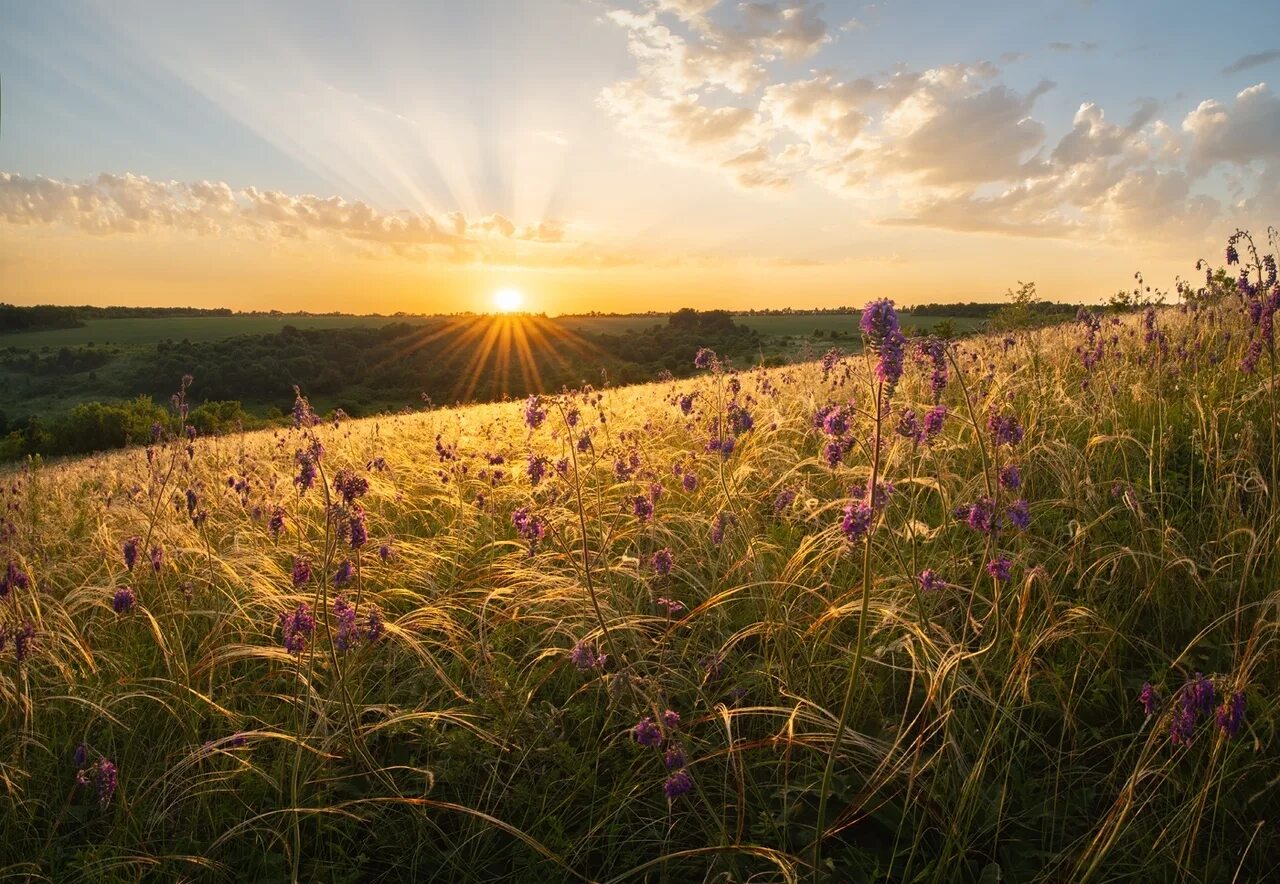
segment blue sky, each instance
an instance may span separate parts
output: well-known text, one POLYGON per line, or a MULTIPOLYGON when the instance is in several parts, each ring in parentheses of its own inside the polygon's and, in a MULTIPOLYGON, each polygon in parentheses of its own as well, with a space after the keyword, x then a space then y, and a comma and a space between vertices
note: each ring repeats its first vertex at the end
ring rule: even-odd
POLYGON ((171 287, 182 256, 238 254, 256 267, 305 261, 307 249, 344 249, 363 261, 399 262, 416 283, 439 277, 455 290, 537 273, 546 303, 578 307, 611 284, 625 293, 648 286, 662 269, 676 299, 716 285, 758 303, 785 267, 807 303, 843 298, 842 277, 882 286, 910 259, 922 281, 901 296, 976 294, 1030 274, 1055 289, 1118 288, 1133 267, 1182 268, 1241 223, 1263 224, 1280 187, 1280 111, 1272 83, 1280 78, 1280 5, 1103 2, 989 3, 678 0, 377 3, 30 3, 1 0, 0 63, 4 94, 0 234, 22 248, 3 267, 11 283, 53 299, 85 293, 69 271, 41 284, 36 271, 78 260, 95 279, 131 261, 128 277, 144 293, 149 273, 171 287), (193 184, 226 185, 216 200, 193 184))

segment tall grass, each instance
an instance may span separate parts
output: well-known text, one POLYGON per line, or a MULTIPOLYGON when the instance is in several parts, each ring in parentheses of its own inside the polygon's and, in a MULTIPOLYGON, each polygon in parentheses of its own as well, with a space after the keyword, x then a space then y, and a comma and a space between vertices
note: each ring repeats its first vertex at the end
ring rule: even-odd
POLYGON ((1246 253, 1244 281, 1212 274, 1178 306, 949 345, 942 430, 928 434, 919 421, 935 403, 928 365, 912 359, 889 396, 873 352, 774 370, 733 371, 707 354, 699 381, 571 392, 522 403, 318 424, 300 398, 296 430, 189 440, 181 409, 150 447, 50 466, 35 461, 4 476, 5 641, 0 669, 0 858, 9 876, 30 880, 356 880, 447 877, 459 880, 1257 880, 1273 870, 1280 837, 1275 824, 1280 508, 1275 504, 1275 368, 1254 302, 1275 298, 1274 264, 1246 253), (316 620, 286 647, 282 621, 303 606, 316 620), (140 550, 130 570, 121 550, 132 537, 140 550), (102 785, 108 760, 119 777, 114 792, 102 785), (1261 360, 1241 371, 1261 334, 1261 360), (859 534, 848 512, 870 516, 859 534), (845 419, 814 425, 837 407, 845 419))

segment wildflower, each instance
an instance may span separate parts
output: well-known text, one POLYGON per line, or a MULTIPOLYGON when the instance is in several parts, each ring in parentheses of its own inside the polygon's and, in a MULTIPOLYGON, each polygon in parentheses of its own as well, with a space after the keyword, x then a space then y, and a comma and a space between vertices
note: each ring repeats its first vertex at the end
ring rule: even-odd
POLYGON ((713 523, 711 534, 711 539, 714 545, 719 546, 723 543, 726 526, 735 519, 731 514, 721 510, 717 515, 713 523))
POLYGON ((647 521, 652 518, 654 510, 653 505, 649 498, 644 495, 638 495, 634 498, 633 505, 633 513, 642 522, 647 521))
POLYGON ((711 367, 719 362, 715 352, 707 348, 700 348, 695 355, 694 364, 695 368, 703 369, 711 367))
POLYGON ((1245 708, 1245 696, 1243 692, 1235 692, 1229 700, 1224 700, 1216 715, 1216 723, 1220 730, 1230 739, 1235 739, 1243 723, 1245 708))
POLYGON ((1010 464, 1004 467, 999 474, 999 482, 1001 486, 1008 490, 1016 490, 1020 488, 1022 483, 1022 478, 1019 468, 1015 465, 1010 464))
POLYGON ((1155 714, 1159 706, 1159 697, 1157 692, 1153 685, 1149 682, 1145 682, 1139 696, 1139 702, 1142 706, 1145 714, 1149 716, 1155 714))
POLYGON ((898 317, 891 300, 882 299, 869 303, 863 310, 860 326, 867 338, 869 349, 880 357, 875 370, 877 376, 891 393, 901 376, 903 368, 903 350, 905 339, 901 332, 898 317))
POLYGON ((662 718, 664 727, 669 731, 675 730, 680 725, 680 715, 672 709, 668 709, 663 712, 662 718))
POLYGON ((824 434, 835 437, 841 437, 848 433, 850 425, 850 415, 847 409, 843 407, 829 407, 821 419, 820 428, 824 434))
POLYGON ((672 774, 664 783, 664 792, 669 799, 673 800, 691 791, 693 787, 693 782, 686 770, 681 769, 672 774))
POLYGON ((337 649, 344 652, 350 649, 359 639, 356 626, 356 611, 347 600, 345 596, 340 594, 334 600, 333 607, 338 626, 335 642, 337 649))
POLYGON ((1003 583, 1008 581, 1011 576, 1012 563, 1009 558, 1001 556, 987 563, 986 569, 991 576, 997 581, 1003 583))
POLYGON ((844 508, 844 514, 840 524, 840 530, 851 544, 856 542, 865 536, 870 528, 874 514, 872 508, 864 502, 854 502, 847 504, 844 508))
POLYGON ((295 460, 300 470, 293 480, 301 494, 313 487, 318 476, 318 469, 314 457, 309 453, 301 450, 295 453, 295 460))
POLYGON ((527 461, 527 466, 526 471, 532 485, 536 487, 541 481, 545 475, 548 462, 547 458, 537 455, 529 454, 527 461))
POLYGON ((824 445, 823 454, 823 459, 830 469, 835 469, 843 459, 846 449, 845 445, 841 441, 833 439, 824 445))
POLYGON ((995 501, 989 497, 982 497, 972 505, 962 505, 956 509, 955 515, 966 522, 971 529, 980 533, 994 533, 997 526, 995 507, 995 501))
POLYGON ((390 543, 384 543, 379 546, 378 553, 381 560, 385 563, 390 562, 395 556, 394 550, 390 543))
POLYGON ((917 442, 921 441, 924 435, 916 413, 914 409, 905 409, 901 416, 897 428, 897 433, 904 438, 917 442))
POLYGON ((30 587, 30 578, 19 566, 17 562, 11 559, 8 563, 3 575, 0 575, 0 599, 7 597, 12 589, 25 590, 30 587))
POLYGON ((939 434, 943 428, 944 422, 947 415, 947 410, 946 406, 938 405, 925 414, 923 425, 926 440, 931 440, 939 434))
POLYGON ((592 669, 602 669, 606 659, 606 655, 600 654, 594 644, 585 640, 579 640, 570 652, 570 659, 578 670, 586 671, 592 669))
POLYGON ((299 587, 309 582, 312 576, 312 568, 310 560, 304 556, 295 556, 293 561, 292 574, 292 582, 295 587, 299 587))
POLYGON ((920 572, 917 578, 918 583, 922 591, 930 592, 942 589, 946 584, 936 572, 932 569, 925 569, 920 572))
POLYGON ((668 616, 674 616, 679 614, 685 610, 685 605, 678 600, 670 599, 663 597, 659 597, 656 601, 657 605, 666 610, 668 616))
POLYGON ((632 732, 635 741, 640 745, 648 747, 656 747, 660 745, 662 740, 662 733, 651 717, 645 716, 633 727, 632 732))
POLYGON ((105 808, 110 802, 117 788, 118 782, 117 767, 106 758, 98 760, 91 768, 80 770, 77 774, 77 783, 83 786, 92 786, 97 794, 100 806, 105 808))
POLYGON ((797 496, 797 491, 793 489, 783 489, 775 498, 773 505, 774 514, 778 514, 792 506, 797 496))
POLYGON ((988 418, 987 426, 996 445, 1016 445, 1022 441, 1024 432, 1015 415, 997 413, 993 411, 988 418))
POLYGON ((681 411, 686 416, 691 414, 694 400, 696 394, 685 394, 679 397, 678 404, 681 411))
POLYGON ((541 398, 535 394, 531 394, 526 401, 524 412, 524 423, 532 430, 538 429, 546 418, 546 411, 542 406, 541 398))
POLYGON ((670 574, 673 566, 673 556, 669 548, 663 548, 654 553, 651 560, 651 564, 655 573, 659 576, 665 577, 670 574))
POLYGON ((353 511, 349 521, 349 533, 350 545, 352 549, 358 549, 365 545, 368 539, 365 511, 357 506, 353 511))
POLYGON ((695 491, 698 485, 698 477, 692 472, 686 472, 682 479, 682 485, 686 492, 691 492, 695 491))
POLYGON ((87 745, 82 742, 77 745, 73 755, 73 764, 78 768, 83 768, 87 761, 88 749, 87 745))
POLYGON ((1008 506, 1006 510, 1006 516, 1009 522, 1016 529, 1020 531, 1026 531, 1030 524, 1030 515, 1028 503, 1025 499, 1018 499, 1008 506))
POLYGON ((349 584, 353 578, 355 573, 354 565, 350 559, 344 559, 338 566, 333 578, 333 586, 340 588, 349 584))
POLYGON ((29 648, 35 637, 35 630, 30 621, 24 621, 23 625, 13 635, 15 655, 15 661, 20 665, 30 653, 29 648))
POLYGON ((731 403, 727 410, 727 415, 729 424, 735 434, 741 434, 754 428, 754 420, 751 414, 744 408, 736 403, 731 403))
POLYGON ((366 619, 365 633, 364 637, 367 643, 371 644, 375 643, 382 637, 385 632, 385 624, 381 614, 376 608, 371 610, 366 619))
POLYGON ((163 547, 159 545, 154 545, 150 552, 150 560, 153 571, 158 573, 162 569, 164 558, 164 552, 163 547))
POLYGON ((333 482, 334 488, 338 493, 345 505, 350 506, 358 499, 368 492, 369 486, 368 480, 344 468, 335 475, 333 482))
POLYGON ((682 748, 678 745, 672 745, 664 754, 664 765, 668 771, 678 770, 684 768, 687 762, 686 756, 682 748))
POLYGON ((273 539, 277 539, 285 526, 285 512, 282 507, 276 506, 273 510, 268 522, 268 529, 273 539))
POLYGON ((307 603, 303 602, 298 604, 294 612, 279 612, 278 619, 283 635, 283 644, 286 650, 294 654, 301 654, 305 647, 307 639, 314 633, 315 620, 307 603))
POLYGON ((123 545, 123 557, 127 570, 132 570, 136 562, 142 539, 136 535, 127 539, 123 545))
POLYGON ((130 587, 120 587, 115 592, 113 596, 112 603, 113 610, 118 614, 124 614, 132 611, 136 604, 136 594, 130 587))

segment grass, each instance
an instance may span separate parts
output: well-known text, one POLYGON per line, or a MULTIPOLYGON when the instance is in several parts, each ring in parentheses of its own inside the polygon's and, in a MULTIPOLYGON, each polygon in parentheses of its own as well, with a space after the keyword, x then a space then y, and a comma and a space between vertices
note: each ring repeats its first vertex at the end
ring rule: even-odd
POLYGON ((8 557, 33 583, 2 600, 8 640, 1 663, 0 866, 24 880, 529 880, 1232 881, 1264 878, 1276 852, 1277 512, 1272 493, 1274 364, 1238 370, 1251 326, 1234 293, 1214 306, 1153 312, 1157 336, 1148 340, 1141 316, 953 344, 943 430, 926 445, 895 432, 904 411, 930 409, 929 371, 912 362, 892 394, 877 385, 874 353, 772 370, 711 369, 696 381, 572 393, 540 401, 546 417, 529 429, 523 404, 492 405, 186 442, 179 431, 153 448, 10 472, 3 481, 8 557), (1234 739, 1202 714, 1188 746, 1169 738, 1194 673, 1210 677, 1220 698, 1243 692, 1246 718, 1234 739), (1029 501, 1030 527, 978 533, 954 512, 983 498, 1029 501), (895 488, 854 543, 842 532, 841 515, 873 473, 895 488), (300 654, 285 649, 279 618, 306 603, 317 620, 300 654), (669 800, 663 750, 680 747, 692 790, 669 800), (814 427, 815 411, 851 402, 850 425, 836 440, 814 427), (658 749, 636 744, 634 725, 677 712, 658 749), (995 444, 989 414, 1010 416, 1025 432, 1015 444, 995 444), (118 768, 118 789, 103 804, 92 781, 105 758, 118 768), (324 449, 313 488, 295 483, 317 442, 324 449), (36 637, 18 663, 13 637, 29 621, 36 637), (347 474, 368 479, 368 492, 340 500, 347 474), (1004 489, 996 471, 1016 463, 1024 484, 1004 489), (351 550, 351 520, 364 518, 370 541, 351 550), (1148 681, 1162 700, 1149 716, 1137 701, 1148 681), (132 611, 112 610, 117 587, 137 593, 132 611), (309 560, 315 576, 295 586, 295 556, 309 560), (120 550, 134 536, 142 553, 129 571, 120 550), (946 585, 924 592, 917 577, 928 568, 946 585), (370 612, 385 620, 385 634, 366 640, 370 612), (987 565, 1009 558, 1010 579, 994 580, 987 565), (339 618, 338 594, 357 611, 355 627, 339 618), (340 590, 332 578, 347 559, 354 575, 340 590), (675 560, 665 577, 653 563, 660 549, 675 560), (824 449, 835 440, 843 455, 830 467, 824 449), (876 420, 878 387, 893 410, 876 420), (531 485, 530 456, 547 474, 531 485))

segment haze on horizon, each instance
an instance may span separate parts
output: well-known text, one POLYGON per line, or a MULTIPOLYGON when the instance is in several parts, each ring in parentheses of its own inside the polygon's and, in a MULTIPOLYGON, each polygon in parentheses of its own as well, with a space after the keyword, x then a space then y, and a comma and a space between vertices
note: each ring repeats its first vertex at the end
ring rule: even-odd
POLYGON ((0 298, 14 303, 119 304, 423 313, 489 309, 495 292, 517 290, 535 313, 842 305, 888 295, 902 303, 993 298, 1020 280, 1036 280, 1042 297, 1095 301, 1129 284, 1135 270, 1166 287, 1239 226, 1266 228, 1280 203, 1280 95, 1280 7, 1223 2, 1211 14, 1191 2, 879 3, 791 0, 541 0, 387 4, 370 13, 334 3, 227 3, 179 9, 161 4, 0 0, 0 298))

